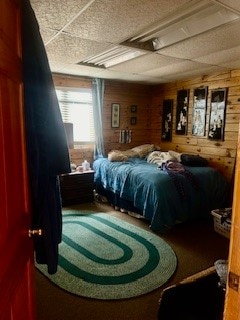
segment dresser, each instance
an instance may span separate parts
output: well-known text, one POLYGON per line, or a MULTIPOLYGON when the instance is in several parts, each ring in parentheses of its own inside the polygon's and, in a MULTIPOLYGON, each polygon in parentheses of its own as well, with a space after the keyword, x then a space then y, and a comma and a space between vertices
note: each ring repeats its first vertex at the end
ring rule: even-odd
POLYGON ((91 202, 94 200, 93 192, 94 186, 94 170, 89 170, 84 172, 75 172, 68 174, 64 174, 60 176, 60 186, 62 201, 63 206, 82 203, 91 202))

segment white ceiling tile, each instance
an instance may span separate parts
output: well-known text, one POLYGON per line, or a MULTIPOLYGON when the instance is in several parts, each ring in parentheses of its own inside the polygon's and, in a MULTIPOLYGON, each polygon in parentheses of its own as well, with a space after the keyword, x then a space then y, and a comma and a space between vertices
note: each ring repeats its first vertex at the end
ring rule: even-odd
POLYGON ((103 70, 99 72, 99 77, 106 79, 113 79, 117 80, 120 79, 126 81, 136 82, 141 83, 163 83, 164 81, 164 79, 160 77, 153 77, 140 74, 130 73, 119 72, 108 70, 103 70))
POLYGON ((183 70, 175 75, 174 74, 166 75, 163 77, 167 80, 176 81, 176 76, 178 80, 190 79, 195 77, 207 75, 212 74, 218 72, 225 72, 226 70, 225 68, 221 67, 221 68, 213 66, 209 66, 207 67, 203 67, 199 69, 185 71, 183 70))
POLYGON ((76 14, 86 6, 89 2, 89 0, 69 0, 65 1, 61 0, 31 0, 30 2, 38 20, 39 24, 45 27, 53 30, 58 31, 66 25, 70 21, 74 18, 76 14))
POLYGON ((67 32, 86 38, 97 41, 103 41, 107 42, 118 43, 130 37, 143 28, 152 24, 169 14, 183 4, 190 2, 190 0, 160 0, 162 1, 154 0, 96 0, 89 8, 66 29, 67 32))
POLYGON ((235 69, 240 69, 240 59, 236 60, 233 60, 227 63, 223 63, 221 66, 232 70, 235 69))
POLYGON ((182 60, 174 58, 160 55, 160 54, 151 53, 143 56, 141 56, 132 60, 128 61, 125 62, 112 67, 109 69, 123 72, 140 73, 149 70, 158 68, 170 64, 179 62, 182 60))
POLYGON ((142 73, 145 75, 154 76, 160 76, 165 77, 166 75, 177 74, 188 71, 193 70, 197 70, 202 69, 207 65, 205 65, 201 63, 190 61, 183 61, 181 62, 169 64, 165 66, 158 68, 153 69, 142 73))
POLYGON ((174 45, 159 50, 159 53, 170 56, 185 59, 195 59, 202 56, 223 50, 234 47, 240 44, 239 29, 240 31, 240 21, 233 23, 202 34, 174 45))
POLYGON ((240 59, 240 46, 238 46, 236 47, 224 50, 207 55, 202 56, 204 57, 200 57, 192 60, 202 63, 222 66, 226 66, 226 64, 228 64, 240 59))
POLYGON ((101 73, 102 73, 102 69, 93 67, 84 66, 70 64, 64 63, 58 61, 56 62, 50 62, 50 67, 53 73, 60 73, 72 75, 79 75, 79 72, 82 76, 93 77, 100 77, 101 73))
POLYGON ((83 39, 62 34, 62 35, 56 38, 55 40, 48 44, 46 48, 49 59, 61 61, 69 63, 78 63, 79 61, 84 59, 90 55, 96 54, 109 48, 109 44, 96 42, 83 39))
POLYGON ((40 31, 42 38, 42 39, 45 44, 47 42, 56 35, 57 32, 49 29, 45 29, 41 28, 40 31))
POLYGON ((236 10, 240 12, 240 1, 238 0, 218 0, 219 3, 228 7, 236 10))

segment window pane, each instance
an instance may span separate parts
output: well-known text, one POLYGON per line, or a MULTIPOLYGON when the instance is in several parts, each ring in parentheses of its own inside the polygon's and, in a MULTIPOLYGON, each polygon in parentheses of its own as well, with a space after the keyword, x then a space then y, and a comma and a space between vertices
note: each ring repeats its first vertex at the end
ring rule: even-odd
POLYGON ((61 112, 63 120, 63 122, 68 122, 73 123, 73 130, 74 142, 94 142, 95 137, 94 128, 93 114, 92 97, 92 93, 91 89, 75 89, 57 88, 56 92, 59 102, 61 112))

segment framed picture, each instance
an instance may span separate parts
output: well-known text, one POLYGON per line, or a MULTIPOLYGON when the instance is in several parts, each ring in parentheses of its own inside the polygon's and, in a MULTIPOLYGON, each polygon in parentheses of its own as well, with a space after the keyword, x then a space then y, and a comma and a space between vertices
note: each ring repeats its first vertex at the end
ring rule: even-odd
POLYGON ((172 122, 173 104, 173 99, 163 100, 162 118, 162 135, 161 137, 162 141, 171 141, 172 139, 172 122))
POLYGON ((132 113, 136 113, 137 111, 137 105, 131 105, 131 111, 132 113))
POLYGON ((211 94, 211 104, 209 122, 209 127, 208 138, 212 140, 224 140, 224 136, 225 118, 226 109, 227 93, 228 93, 227 88, 222 88, 224 89, 217 89, 212 91, 211 94))
POLYGON ((120 104, 114 103, 112 104, 111 117, 111 126, 114 128, 118 128, 120 124, 120 104))
POLYGON ((136 125, 137 121, 137 117, 131 117, 130 122, 131 125, 136 125))
POLYGON ((198 88, 194 89, 193 100, 193 108, 192 129, 192 134, 196 136, 205 136, 206 118, 207 105, 207 101, 208 87, 203 87, 205 88, 198 88))
POLYGON ((177 94, 177 100, 176 119, 176 134, 181 135, 186 135, 187 133, 188 114, 189 96, 189 90, 186 90, 182 89, 184 90, 179 90, 177 94))

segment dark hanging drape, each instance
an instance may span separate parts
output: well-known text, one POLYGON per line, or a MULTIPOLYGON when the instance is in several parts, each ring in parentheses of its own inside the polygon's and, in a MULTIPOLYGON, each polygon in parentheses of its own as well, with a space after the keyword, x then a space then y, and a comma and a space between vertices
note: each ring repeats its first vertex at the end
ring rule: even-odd
POLYGON ((25 115, 27 152, 31 202, 32 206, 32 229, 42 229, 43 233, 42 237, 35 237, 34 241, 35 247, 35 254, 37 263, 47 264, 49 274, 56 273, 58 261, 58 245, 61 241, 62 229, 62 210, 58 175, 64 173, 70 172, 70 163, 66 136, 50 69, 44 45, 39 31, 39 27, 34 13, 31 7, 29 0, 23 0, 22 44, 23 54, 23 74, 25 115))

